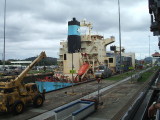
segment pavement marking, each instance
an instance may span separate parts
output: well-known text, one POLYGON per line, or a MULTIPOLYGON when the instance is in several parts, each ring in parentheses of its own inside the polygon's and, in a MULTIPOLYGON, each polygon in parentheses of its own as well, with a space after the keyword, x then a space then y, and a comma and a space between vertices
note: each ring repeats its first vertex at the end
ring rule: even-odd
MULTIPOLYGON (((98 91, 97 91, 95 92, 94 92, 90 94, 80 98, 71 102, 59 107, 49 111, 41 114, 37 116, 30 119, 28 120, 42 120, 46 119, 55 115, 55 112, 53 112, 57 109, 60 109, 61 108, 68 105, 69 104, 79 101, 81 99, 86 99, 90 97, 88 96, 94 96, 98 94, 98 91)), ((125 78, 125 79, 113 84, 101 89, 100 89, 99 93, 101 93, 110 89, 118 85, 131 79, 131 77, 127 77, 129 78, 125 78)), ((149 68, 145 70, 140 72, 141 73, 148 71, 148 70, 152 68, 149 68)), ((100 119, 98 120, 104 120, 102 119, 98 118, 100 119)), ((132 75, 133 78, 135 75, 132 75)))

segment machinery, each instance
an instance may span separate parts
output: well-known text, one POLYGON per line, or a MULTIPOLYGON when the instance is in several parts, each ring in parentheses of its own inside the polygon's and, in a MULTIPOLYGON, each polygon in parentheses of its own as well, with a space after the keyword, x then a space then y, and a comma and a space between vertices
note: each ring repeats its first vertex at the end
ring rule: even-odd
POLYGON ((160 24, 160 1, 158 0, 148 0, 149 2, 148 1, 149 5, 149 12, 151 16, 151 24, 150 29, 153 33, 154 36, 159 36, 160 34, 160 26, 159 28, 160 24))
POLYGON ((112 70, 110 69, 105 65, 101 65, 97 68, 99 69, 95 72, 95 77, 98 78, 106 78, 111 76, 112 74, 112 70))
POLYGON ((42 93, 39 92, 35 83, 29 83, 25 84, 23 83, 23 79, 29 71, 30 69, 31 71, 32 67, 42 59, 46 57, 46 56, 45 52, 41 52, 41 54, 25 69, 16 79, 5 82, 0 82, 0 112, 11 112, 15 114, 19 114, 23 112, 24 108, 27 104, 32 103, 35 107, 39 107, 42 106, 45 99, 44 94, 44 92, 42 93))

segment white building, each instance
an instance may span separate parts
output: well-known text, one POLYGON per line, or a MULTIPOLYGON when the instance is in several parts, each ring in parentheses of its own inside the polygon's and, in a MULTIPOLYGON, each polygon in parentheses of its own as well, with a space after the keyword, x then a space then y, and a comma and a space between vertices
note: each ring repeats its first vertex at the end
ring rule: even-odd
POLYGON ((153 54, 152 55, 152 62, 153 66, 155 64, 160 64, 160 53, 156 52, 153 54))

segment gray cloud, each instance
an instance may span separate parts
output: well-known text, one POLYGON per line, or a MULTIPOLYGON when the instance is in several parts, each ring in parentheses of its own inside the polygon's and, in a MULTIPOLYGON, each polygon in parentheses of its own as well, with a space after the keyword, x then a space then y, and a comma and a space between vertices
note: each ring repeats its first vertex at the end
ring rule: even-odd
MULTIPOLYGON (((64 40, 67 39, 67 22, 75 17, 80 21, 85 18, 89 21, 93 23, 93 27, 94 33, 99 33, 108 37, 115 35, 117 41, 113 44, 118 44, 118 15, 117 0, 63 0, 7 0, 6 33, 6 54, 7 58, 14 58, 12 57, 21 58, 25 58, 31 56, 39 54, 39 51, 46 50, 49 56, 54 56, 58 57, 59 44, 60 40, 64 40)), ((124 46, 130 51, 139 52, 136 48, 128 46, 136 45, 140 41, 144 41, 138 46, 145 48, 143 44, 149 34, 150 19, 148 12, 148 2, 145 0, 124 0, 122 1, 120 0, 121 8, 121 18, 122 36, 124 46)), ((0 53, 4 52, 3 51, 3 16, 4 0, 0 0, 0 53)), ((148 50, 143 50, 145 55, 145 53, 148 50)), ((155 44, 151 45, 155 47, 155 44)))

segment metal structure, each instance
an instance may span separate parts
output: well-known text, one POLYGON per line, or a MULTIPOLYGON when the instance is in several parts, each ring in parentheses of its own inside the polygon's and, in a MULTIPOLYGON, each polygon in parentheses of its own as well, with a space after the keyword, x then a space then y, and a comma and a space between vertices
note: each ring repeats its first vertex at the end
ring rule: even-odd
POLYGON ((154 36, 156 36, 160 35, 160 1, 158 0, 148 0, 149 2, 149 12, 151 16, 151 24, 150 29, 153 33, 154 36))

